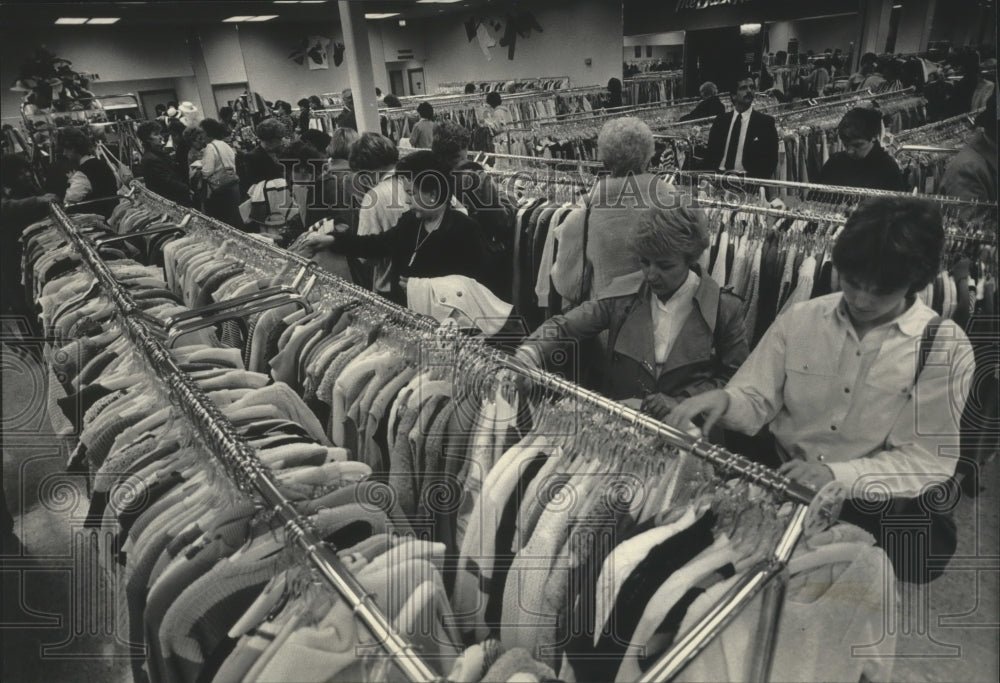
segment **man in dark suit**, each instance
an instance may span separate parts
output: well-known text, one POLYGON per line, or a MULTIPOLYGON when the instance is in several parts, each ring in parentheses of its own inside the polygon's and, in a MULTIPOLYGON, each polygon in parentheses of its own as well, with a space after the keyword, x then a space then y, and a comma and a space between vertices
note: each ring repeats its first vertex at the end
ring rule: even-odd
POLYGON ((704 166, 705 170, 746 172, 746 176, 765 179, 773 176, 778 161, 778 139, 774 118, 753 110, 752 105, 756 87, 751 76, 747 75, 739 79, 731 96, 734 110, 716 117, 710 130, 704 166))

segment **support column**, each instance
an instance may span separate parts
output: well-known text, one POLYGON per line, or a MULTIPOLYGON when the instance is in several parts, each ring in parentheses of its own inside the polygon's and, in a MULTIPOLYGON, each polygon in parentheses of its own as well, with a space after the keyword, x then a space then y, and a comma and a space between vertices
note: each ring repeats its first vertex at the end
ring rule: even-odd
POLYGON ((187 42, 196 85, 201 102, 200 108, 204 118, 218 118, 215 99, 201 43, 201 39, 196 28, 192 28, 188 33, 187 42))
POLYGON ((852 59, 852 71, 857 71, 860 64, 861 56, 869 52, 880 54, 884 51, 889 32, 893 0, 861 0, 860 12, 861 18, 861 27, 856 49, 852 59))
POLYGON ((366 21, 364 17, 365 3, 341 0, 337 3, 344 35, 349 76, 359 133, 370 132, 381 133, 372 63, 368 31, 366 21))
POLYGON ((926 51, 929 41, 935 13, 937 0, 910 0, 902 6, 902 13, 898 28, 895 51, 903 53, 918 53, 926 51))

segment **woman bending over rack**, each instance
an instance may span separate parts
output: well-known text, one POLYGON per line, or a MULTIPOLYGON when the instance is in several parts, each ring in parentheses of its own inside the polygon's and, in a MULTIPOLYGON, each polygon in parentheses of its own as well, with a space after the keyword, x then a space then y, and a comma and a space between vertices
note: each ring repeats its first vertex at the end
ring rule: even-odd
MULTIPOLYGON (((400 305, 406 305, 406 286, 410 277, 429 278, 451 275, 464 275, 483 282, 484 247, 479 226, 467 216, 450 206, 451 191, 444 169, 430 168, 416 173, 408 190, 409 209, 400 218, 395 226, 380 234, 356 235, 349 233, 324 234, 320 231, 309 232, 301 243, 301 250, 310 257, 322 250, 365 258, 387 258, 391 260, 391 272, 398 274, 385 296, 400 305)), ((433 158, 431 152, 416 152, 411 157, 421 154, 433 158)))
POLYGON ((724 389, 707 392, 685 401, 670 414, 669 421, 677 427, 702 414, 707 430, 715 423, 751 435, 769 426, 782 473, 818 490, 834 479, 846 488, 848 501, 840 518, 869 530, 879 544, 897 537, 884 531, 894 514, 931 520, 929 548, 893 541, 884 547, 901 579, 923 582, 934 576, 955 550, 955 526, 948 513, 939 511, 940 498, 927 487, 947 480, 954 471, 957 458, 944 455, 959 444, 959 426, 975 364, 970 342, 960 327, 938 316, 915 296, 937 275, 944 243, 942 220, 936 205, 915 199, 875 198, 864 202, 851 214, 833 249, 833 264, 839 273, 842 291, 795 305, 780 315, 724 389), (936 566, 927 567, 927 551, 935 558, 936 566))
POLYGON ((637 221, 627 238, 628 247, 639 262, 642 271, 613 280, 601 299, 587 302, 564 315, 554 317, 537 329, 517 352, 521 359, 554 372, 564 371, 574 355, 564 347, 608 332, 607 354, 586 383, 612 399, 623 400, 662 420, 684 399, 723 386, 749 355, 740 299, 701 272, 696 260, 709 245, 704 211, 688 206, 689 197, 676 208, 651 208, 637 213, 637 221))

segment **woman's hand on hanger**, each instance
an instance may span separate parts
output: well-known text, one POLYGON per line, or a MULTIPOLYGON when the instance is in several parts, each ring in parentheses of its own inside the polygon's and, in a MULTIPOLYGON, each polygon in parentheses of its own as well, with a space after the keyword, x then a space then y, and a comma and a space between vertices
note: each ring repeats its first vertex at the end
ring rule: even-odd
POLYGON ((664 421, 667 417, 681 402, 664 394, 660 393, 654 393, 645 397, 642 401, 640 410, 658 420, 664 421))
POLYGON ((298 246, 297 251, 304 256, 311 257, 321 251, 332 247, 335 241, 335 235, 331 234, 323 234, 316 232, 309 232, 303 238, 298 246))
POLYGON ((704 422, 701 431, 705 434, 709 433, 719 418, 725 413, 729 406, 729 396, 725 391, 718 389, 703 393, 683 401, 669 413, 668 418, 665 422, 669 425, 682 430, 686 430, 693 419, 699 416, 704 416, 704 422))

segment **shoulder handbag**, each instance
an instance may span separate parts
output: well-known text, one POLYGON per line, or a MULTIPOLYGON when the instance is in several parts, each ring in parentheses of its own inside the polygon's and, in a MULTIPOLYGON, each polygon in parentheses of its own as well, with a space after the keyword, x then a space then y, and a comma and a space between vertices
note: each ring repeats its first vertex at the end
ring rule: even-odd
MULTIPOLYGON (((213 192, 233 184, 238 184, 239 178, 234 167, 227 166, 223 164, 212 173, 211 176, 205 177, 211 191, 213 192)), ((214 150, 215 154, 219 157, 219 161, 222 162, 222 157, 214 142, 207 145, 214 150)))
MULTIPOLYGON (((950 507, 944 508, 957 499, 957 482, 953 476, 943 482, 927 487, 917 497, 893 499, 887 509, 877 512, 864 511, 850 500, 845 501, 841 519, 866 529, 875 536, 876 543, 885 550, 891 561, 897 578, 905 582, 920 584, 933 580, 941 574, 957 548, 957 529, 950 507), (927 537, 922 540, 917 536, 924 533, 927 537)), ((936 316, 928 322, 920 342, 914 379, 914 388, 923 370, 943 320, 942 316, 936 316)))

